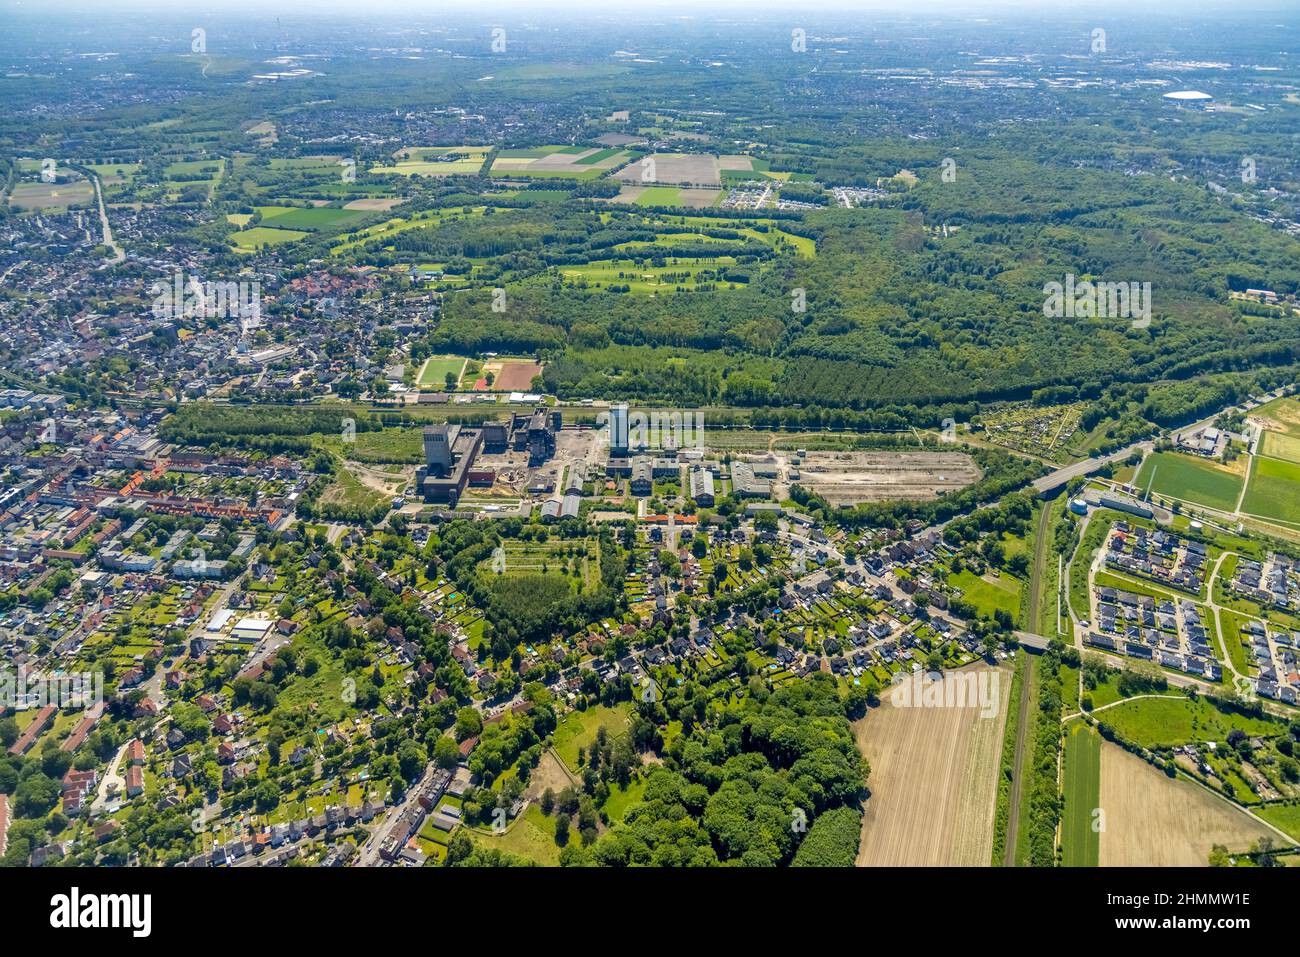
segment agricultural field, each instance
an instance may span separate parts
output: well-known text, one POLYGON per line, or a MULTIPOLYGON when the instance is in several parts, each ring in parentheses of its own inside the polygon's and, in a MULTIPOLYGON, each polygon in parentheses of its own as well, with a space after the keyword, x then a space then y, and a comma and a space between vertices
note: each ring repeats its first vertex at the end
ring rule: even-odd
POLYGON ((1260 424, 1266 431, 1294 438, 1300 438, 1300 398, 1292 396, 1285 396, 1262 405, 1249 414, 1249 419, 1260 424))
POLYGON ((486 146, 457 146, 453 147, 406 147, 393 154, 394 164, 375 166, 369 170, 370 174, 438 177, 454 175, 475 175, 479 173, 491 148, 486 146))
POLYGON ((1063 759, 1064 775, 1064 806, 1061 825, 1061 840, 1064 866, 1097 866, 1099 859, 1099 834, 1095 812, 1100 806, 1100 786, 1102 737, 1084 721, 1076 721, 1067 726, 1063 759))
POLYGON ((747 172, 752 169, 751 157, 723 157, 707 154, 681 153, 654 153, 616 174, 616 178, 624 182, 659 186, 668 185, 694 187, 719 187, 722 183, 721 171, 724 167, 730 170, 747 172))
POLYGON ((997 716, 983 718, 978 708, 938 707, 897 707, 883 694, 881 705, 854 723, 855 738, 871 769, 871 795, 865 806, 857 866, 986 866, 991 858, 998 773, 1011 671, 981 664, 962 671, 998 671, 1000 704, 997 716))
POLYGON ((595 179, 633 159, 633 154, 618 148, 600 149, 570 146, 543 146, 529 149, 512 149, 499 151, 494 158, 490 173, 497 177, 559 178, 581 180, 595 179))
POLYGON ((1219 843, 1236 852, 1247 850, 1257 839, 1267 836, 1279 841, 1278 835, 1226 801, 1203 788, 1182 778, 1172 778, 1115 744, 1101 742, 1099 806, 1105 814, 1104 829, 1100 835, 1099 864, 1103 867, 1163 866, 1205 866, 1212 846, 1219 843))
POLYGON ((1235 510, 1245 477, 1246 459, 1241 458, 1231 465, 1223 465, 1176 452, 1155 452, 1146 457, 1133 483, 1138 488, 1144 491, 1149 488, 1153 494, 1179 499, 1194 504, 1230 512, 1235 510))
POLYGON ((1300 464, 1262 456, 1253 456, 1249 482, 1241 508, 1241 512, 1290 523, 1300 523, 1300 464))
POLYGON ((71 207, 90 204, 94 199, 94 190, 92 185, 83 178, 75 181, 63 183, 23 182, 16 183, 9 192, 8 201, 12 206, 25 210, 40 210, 44 209, 61 210, 71 207))
POLYGON ((164 169, 164 176, 168 185, 173 186, 188 185, 195 182, 211 182, 220 176, 223 166, 223 161, 219 160, 174 161, 164 169))
POLYGON ((230 237, 231 244, 237 252, 251 253, 268 246, 274 246, 299 240, 309 235, 307 231, 258 226, 241 230, 230 237))
POLYGON ((345 227, 347 223, 364 217, 364 212, 327 206, 300 207, 278 206, 260 206, 255 208, 260 217, 260 224, 272 228, 311 231, 319 231, 345 227))
POLYGON ((617 195, 609 200, 614 203, 651 207, 680 207, 688 209, 708 209, 718 205, 725 194, 722 190, 715 188, 701 188, 632 184, 624 184, 617 195))
POLYGON ((1259 448, 1259 454, 1265 456, 1290 462, 1300 462, 1300 437, 1272 431, 1265 431, 1262 436, 1259 448))

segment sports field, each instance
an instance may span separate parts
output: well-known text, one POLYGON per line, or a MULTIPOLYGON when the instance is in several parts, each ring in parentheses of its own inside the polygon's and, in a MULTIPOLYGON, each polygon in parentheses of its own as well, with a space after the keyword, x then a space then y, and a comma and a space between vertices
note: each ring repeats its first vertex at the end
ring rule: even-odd
POLYGON ((427 359, 420 372, 418 379, 418 385, 425 388, 432 388, 439 391, 446 388, 446 376, 450 374, 454 375, 458 381, 466 362, 465 358, 453 356, 434 356, 427 359))
POLYGON ((1234 512, 1243 482, 1244 457, 1235 469, 1191 456, 1173 452, 1155 452, 1145 459, 1134 482, 1137 487, 1145 491, 1150 483, 1151 492, 1211 508, 1234 512))

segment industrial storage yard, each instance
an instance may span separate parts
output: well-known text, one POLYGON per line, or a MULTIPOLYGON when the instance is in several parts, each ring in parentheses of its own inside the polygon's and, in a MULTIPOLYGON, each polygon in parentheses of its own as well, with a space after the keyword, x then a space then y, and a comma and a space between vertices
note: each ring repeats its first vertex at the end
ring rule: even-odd
POLYGON ((837 505, 900 499, 928 500, 971 484, 981 478, 980 470, 967 453, 926 451, 906 452, 808 452, 799 469, 799 483, 837 505))

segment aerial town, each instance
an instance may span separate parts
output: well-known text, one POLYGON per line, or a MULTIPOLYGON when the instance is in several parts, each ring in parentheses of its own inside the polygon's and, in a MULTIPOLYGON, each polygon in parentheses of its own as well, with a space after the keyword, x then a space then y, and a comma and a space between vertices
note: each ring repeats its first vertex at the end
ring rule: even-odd
MULTIPOLYGON (((1127 12, 1094 29, 1059 11, 1038 23, 825 13, 806 22, 572 14, 568 32, 460 18, 309 18, 230 9, 122 14, 90 40, 57 11, 18 11, 0 52, 0 573, 0 865, 38 870, 201 869, 212 882, 289 868, 786 868, 988 869, 988 893, 1012 896, 1029 869, 1191 868, 1230 874, 1300 865, 1300 157, 1300 66, 1267 37, 1198 12, 1176 36, 1159 16, 1127 12)), ((1300 29, 1294 9, 1268 15, 1279 34, 1300 29)))

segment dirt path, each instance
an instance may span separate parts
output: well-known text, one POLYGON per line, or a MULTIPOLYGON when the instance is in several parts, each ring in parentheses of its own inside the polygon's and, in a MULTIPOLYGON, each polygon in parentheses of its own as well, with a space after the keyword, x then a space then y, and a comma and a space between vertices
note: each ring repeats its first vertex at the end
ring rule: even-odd
POLYGON ((1034 633, 1039 632, 1039 621, 1041 612, 1042 580, 1046 566, 1049 521, 1051 513, 1051 501, 1044 501, 1035 538, 1033 561, 1030 576, 1029 608, 1025 629, 1034 633))
POLYGON ((1033 656, 1026 652, 1020 694, 1016 733, 1016 746, 1013 761, 1013 768, 1004 859, 1003 866, 1015 866, 1015 854, 1018 835, 1018 822, 1023 791, 1024 777, 1022 773, 1029 718, 1030 686, 1033 679, 1033 656))

